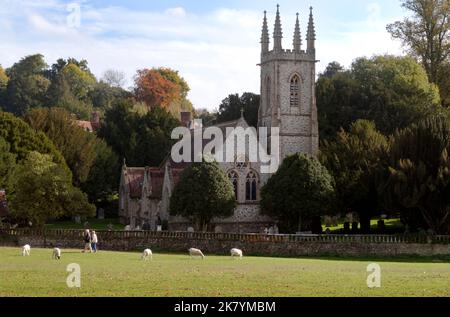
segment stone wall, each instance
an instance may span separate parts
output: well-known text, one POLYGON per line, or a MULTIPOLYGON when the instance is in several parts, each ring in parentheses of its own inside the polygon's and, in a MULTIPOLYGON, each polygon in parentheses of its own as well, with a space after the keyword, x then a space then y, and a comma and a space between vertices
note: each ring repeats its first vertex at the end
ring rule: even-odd
MULTIPOLYGON (((430 238, 416 242, 406 242, 393 236, 375 236, 368 238, 362 236, 348 238, 328 237, 324 239, 320 236, 307 236, 303 237, 285 236, 241 235, 237 234, 189 233, 182 232, 176 233, 131 232, 97 232, 99 237, 99 249, 119 251, 140 251, 146 248, 150 248, 155 252, 176 252, 185 253, 189 248, 194 247, 202 249, 207 254, 228 255, 230 248, 241 248, 246 255, 287 257, 304 256, 348 256, 352 257, 377 256, 387 257, 405 255, 431 256, 436 255, 450 255, 450 237, 441 238, 434 240, 430 238)), ((59 234, 47 234, 43 235, 22 233, 8 234, 3 233, 0 239, 0 245, 7 246, 20 246, 28 243, 33 247, 42 247, 49 248, 57 246, 63 248, 76 248, 83 249, 82 232, 71 231, 70 234, 63 232, 59 234)))

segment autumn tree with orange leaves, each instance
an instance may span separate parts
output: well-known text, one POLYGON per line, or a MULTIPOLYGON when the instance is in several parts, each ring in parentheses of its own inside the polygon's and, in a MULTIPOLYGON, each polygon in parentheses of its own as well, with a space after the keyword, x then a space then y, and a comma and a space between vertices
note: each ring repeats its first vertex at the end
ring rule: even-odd
POLYGON ((167 109, 174 100, 178 99, 181 93, 181 87, 178 85, 162 76, 161 73, 154 69, 145 69, 141 70, 138 70, 135 79, 135 93, 137 100, 145 103, 150 110, 158 106, 167 109))

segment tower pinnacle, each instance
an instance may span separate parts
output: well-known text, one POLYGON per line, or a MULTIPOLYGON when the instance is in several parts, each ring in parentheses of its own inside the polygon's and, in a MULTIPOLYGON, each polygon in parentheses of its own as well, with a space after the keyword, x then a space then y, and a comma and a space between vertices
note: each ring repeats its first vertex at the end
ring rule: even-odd
POLYGON ((274 36, 274 51, 281 51, 282 49, 282 37, 283 39, 282 31, 281 20, 280 18, 279 5, 277 5, 277 10, 275 24, 274 33, 273 38, 274 36))
POLYGON ((307 38, 307 52, 310 53, 314 53, 315 51, 315 43, 316 37, 314 23, 313 15, 312 11, 313 9, 314 8, 310 7, 310 12, 306 40, 307 38))
POLYGON ((264 11, 264 15, 262 32, 261 43, 261 47, 262 53, 267 53, 269 50, 269 45, 270 41, 268 27, 267 22, 266 11, 264 11))
POLYGON ((301 50, 301 38, 299 20, 299 13, 297 13, 296 16, 296 21, 294 35, 293 45, 294 51, 299 53, 301 50))

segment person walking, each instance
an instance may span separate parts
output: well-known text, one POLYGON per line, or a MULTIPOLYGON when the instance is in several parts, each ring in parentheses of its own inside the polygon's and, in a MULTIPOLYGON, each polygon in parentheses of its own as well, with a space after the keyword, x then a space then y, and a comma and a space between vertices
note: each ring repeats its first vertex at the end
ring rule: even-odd
POLYGON ((91 236, 89 230, 90 229, 86 229, 84 235, 84 244, 85 242, 83 253, 87 251, 90 251, 88 252, 92 253, 91 242, 91 236))
POLYGON ((91 238, 91 243, 92 251, 95 253, 97 253, 97 247, 98 239, 97 235, 95 231, 92 231, 91 238))

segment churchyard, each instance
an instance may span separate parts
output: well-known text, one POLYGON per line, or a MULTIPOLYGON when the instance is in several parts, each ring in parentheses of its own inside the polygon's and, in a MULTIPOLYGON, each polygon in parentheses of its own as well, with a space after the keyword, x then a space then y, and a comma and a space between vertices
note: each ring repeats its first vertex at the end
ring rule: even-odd
POLYGON ((51 249, 31 249, 31 256, 23 257, 20 248, 0 248, 0 296, 30 296, 34 297, 57 296, 81 296, 86 297, 109 296, 155 296, 159 297, 174 296, 233 296, 242 297, 267 296, 271 297, 290 296, 362 296, 450 296, 450 257, 420 258, 416 257, 384 258, 289 258, 245 257, 241 260, 233 259, 227 254, 219 256, 206 254, 205 259, 190 259, 188 254, 165 254, 154 253, 153 261, 142 261, 140 252, 117 252, 101 251, 96 254, 82 254, 80 249, 62 250, 61 261, 51 260, 51 249), (67 272, 67 266, 73 263, 80 265, 80 287, 69 288, 66 282, 71 272, 67 272), (367 271, 368 264, 377 263, 380 267, 380 287, 368 288, 367 279, 372 273, 367 271))

